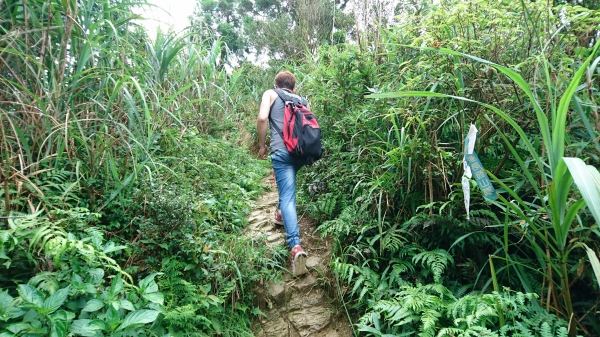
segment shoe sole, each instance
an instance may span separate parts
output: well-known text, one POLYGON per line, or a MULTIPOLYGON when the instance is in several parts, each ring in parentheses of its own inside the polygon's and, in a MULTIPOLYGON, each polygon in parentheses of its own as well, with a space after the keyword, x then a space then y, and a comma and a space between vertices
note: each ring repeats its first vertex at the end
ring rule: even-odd
POLYGON ((285 224, 281 221, 274 220, 274 223, 278 225, 282 226, 285 224))
POLYGON ((305 254, 299 254, 296 258, 294 262, 294 269, 293 273, 295 276, 299 276, 307 273, 308 271, 306 265, 307 259, 307 255, 305 254))

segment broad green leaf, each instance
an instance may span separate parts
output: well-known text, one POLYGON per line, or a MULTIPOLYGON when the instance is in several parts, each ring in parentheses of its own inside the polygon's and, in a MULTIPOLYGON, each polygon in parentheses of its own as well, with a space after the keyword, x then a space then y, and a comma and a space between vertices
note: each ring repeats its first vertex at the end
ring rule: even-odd
POLYGON ((13 297, 8 294, 8 290, 2 290, 4 291, 0 291, 0 310, 1 310, 8 307, 12 302, 14 299, 13 297))
POLYGON ((71 284, 77 287, 80 287, 84 283, 82 277, 77 274, 74 273, 71 277, 71 284))
POLYGON ((110 305, 106 313, 105 320, 111 327, 113 329, 120 323, 121 319, 117 310, 116 311, 112 305, 110 305))
POLYGON ((15 334, 19 334, 20 332, 29 330, 33 329, 33 326, 31 324, 27 323, 13 323, 15 324, 11 324, 5 327, 5 329, 15 334))
POLYGON ((97 294, 98 292, 98 291, 97 287, 92 284, 88 283, 85 283, 84 286, 84 290, 86 293, 93 294, 97 294))
POLYGON ((20 313, 22 310, 12 305, 14 298, 8 294, 8 291, 0 291, 0 320, 5 320, 9 318, 14 318, 19 316, 14 316, 14 309, 17 309, 20 313))
POLYGON ((42 308, 43 308, 42 312, 46 314, 52 313, 60 308, 66 300, 67 298, 70 287, 70 285, 65 288, 59 290, 52 295, 44 301, 42 308))
POLYGON ((49 316, 54 320, 56 320, 61 319, 69 322, 75 318, 75 314, 73 312, 65 310, 60 310, 49 316))
POLYGON ((162 293, 158 292, 154 292, 154 293, 143 294, 142 297, 147 300, 153 303, 160 304, 162 305, 164 302, 164 296, 162 293))
POLYGON ((68 327, 69 323, 65 320, 59 319, 61 320, 56 320, 53 322, 51 331, 49 336, 52 337, 66 337, 67 335, 68 327))
POLYGON ((81 319, 79 320, 75 320, 70 326, 69 331, 74 334, 88 337, 92 337, 97 336, 97 331, 99 330, 108 332, 109 328, 105 322, 98 320, 81 319))
POLYGON ((104 245, 103 253, 107 254, 108 253, 125 249, 128 247, 126 246, 115 246, 115 245, 112 241, 107 243, 106 243, 105 247, 104 245))
POLYGON ((159 312, 155 310, 140 310, 128 314, 123 322, 116 330, 117 331, 123 330, 134 325, 142 324, 146 324, 154 322, 158 316, 159 312))
POLYGON ((120 293, 123 288, 123 284, 124 285, 122 280, 120 274, 116 274, 118 275, 112 280, 110 291, 110 298, 112 299, 120 293))
POLYGON ((42 294, 35 288, 28 285, 22 284, 18 286, 18 292, 20 296, 24 301, 34 305, 37 308, 41 308, 44 303, 44 298, 42 294))
POLYGON ((93 299, 89 301, 88 301, 82 311, 87 312, 95 312, 103 308, 105 303, 97 299, 93 299))
POLYGON ((580 243, 586 250, 589 259, 595 275, 598 286, 600 287, 600 262, 594 250, 593 250, 588 246, 584 243, 580 243))
POLYGON ((114 300, 110 302, 110 306, 114 309, 118 311, 119 310, 121 309, 121 300, 114 300))
POLYGON ((600 182, 598 179, 600 175, 595 167, 585 164, 580 158, 564 157, 563 160, 567 165, 575 183, 577 186, 590 211, 594 217, 597 224, 600 224, 600 199, 599 186, 600 182))
POLYGON ((217 296, 213 295, 208 295, 207 298, 211 300, 215 303, 221 303, 224 301, 217 296))
POLYGON ((141 289, 143 293, 153 293, 158 291, 158 286, 154 280, 155 276, 163 274, 161 273, 154 273, 147 276, 142 280, 140 281, 139 286, 141 289))
POLYGON ((123 299, 121 300, 120 301, 120 308, 125 310, 134 311, 135 309, 133 305, 130 301, 123 299))
POLYGON ((103 269, 99 268, 94 268, 96 269, 92 269, 88 270, 88 273, 91 279, 92 279, 91 282, 96 285, 98 285, 104 278, 105 273, 103 269))

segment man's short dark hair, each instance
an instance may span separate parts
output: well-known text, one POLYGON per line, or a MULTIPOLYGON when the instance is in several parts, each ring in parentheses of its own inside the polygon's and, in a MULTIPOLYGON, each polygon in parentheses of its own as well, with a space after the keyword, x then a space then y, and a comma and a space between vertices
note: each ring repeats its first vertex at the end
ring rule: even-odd
POLYGON ((277 74, 275 78, 275 85, 279 88, 285 88, 290 90, 294 90, 296 82, 296 78, 295 77, 291 72, 287 71, 282 71, 277 74))

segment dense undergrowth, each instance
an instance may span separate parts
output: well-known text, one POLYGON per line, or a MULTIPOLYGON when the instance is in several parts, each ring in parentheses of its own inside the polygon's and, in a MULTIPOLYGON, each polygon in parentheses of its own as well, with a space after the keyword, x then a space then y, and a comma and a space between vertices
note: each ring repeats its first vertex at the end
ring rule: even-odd
POLYGON ((542 3, 451 1, 418 13, 407 13, 399 18, 400 26, 384 31, 376 53, 357 46, 336 46, 323 49, 318 60, 302 70, 310 73, 311 103, 321 105, 328 149, 325 161, 305 175, 304 208, 323 222, 319 232, 337 238, 337 253, 332 265, 340 281, 340 297, 351 314, 358 315, 357 332, 367 335, 467 336, 472 335, 567 335, 600 333, 598 322, 598 160, 599 156, 597 118, 599 60, 597 12, 571 7, 550 8, 542 3), (487 201, 471 180, 471 217, 466 218, 462 185, 464 139, 471 122, 480 130, 475 149, 498 189, 499 201, 487 201), (586 167, 581 160, 561 157, 579 157, 592 166, 586 167))
POLYGON ((323 130, 326 156, 299 176, 301 208, 320 222, 319 232, 333 237, 337 248, 331 264, 340 301, 353 322, 356 335, 373 336, 530 336, 598 335, 600 203, 598 89, 600 55, 598 40, 599 12, 574 6, 551 7, 541 2, 442 1, 437 7, 428 1, 416 12, 406 8, 391 29, 380 28, 359 43, 323 45, 316 55, 263 69, 246 63, 228 72, 223 66, 224 44, 218 41, 209 46, 189 42, 203 40, 201 36, 160 34, 153 41, 134 23, 126 2, 87 1, 0 1, 0 83, 2 228, 0 232, 0 336, 135 335, 252 336, 251 318, 261 314, 252 304, 252 284, 274 278, 285 266, 285 249, 270 251, 263 242, 241 236, 252 201, 263 192, 260 182, 269 164, 253 159, 258 101, 278 70, 286 68, 296 72, 300 93, 307 96, 323 130), (475 149, 498 191, 498 201, 486 200, 471 180, 471 213, 466 216, 461 183, 464 138, 472 122, 480 130, 475 149))
POLYGON ((284 252, 267 250, 263 241, 241 236, 253 200, 262 193, 265 164, 252 158, 248 151, 250 117, 257 107, 253 86, 264 87, 254 66, 245 66, 228 75, 219 63, 224 45, 217 41, 209 49, 189 42, 189 36, 159 35, 153 42, 140 27, 132 23, 131 4, 111 1, 29 2, 9 1, 0 3, 1 104, 2 134, 2 229, 0 233, 0 336, 135 335, 239 336, 251 334, 251 318, 259 313, 252 305, 252 285, 277 276, 284 252))

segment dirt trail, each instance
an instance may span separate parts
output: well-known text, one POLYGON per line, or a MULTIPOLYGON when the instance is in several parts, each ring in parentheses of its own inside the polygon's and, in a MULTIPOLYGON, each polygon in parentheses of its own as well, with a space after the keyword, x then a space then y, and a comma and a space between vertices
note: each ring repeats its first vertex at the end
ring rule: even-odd
MULTIPOLYGON (((309 257, 307 263, 308 273, 297 278, 285 271, 281 283, 271 282, 258 287, 255 291, 259 307, 268 317, 260 317, 255 323, 255 331, 258 331, 257 337, 298 337, 302 336, 327 337, 348 337, 353 336, 351 328, 343 311, 334 300, 331 288, 331 273, 328 266, 331 256, 331 245, 329 241, 321 239, 318 234, 313 233, 316 226, 312 220, 299 213, 299 221, 302 245, 309 257)), ((278 200, 278 195, 272 175, 262 182, 271 186, 271 190, 258 199, 249 218, 250 224, 245 234, 249 236, 266 236, 269 245, 285 245, 285 232, 283 226, 276 225, 273 221, 274 213, 278 200)))

